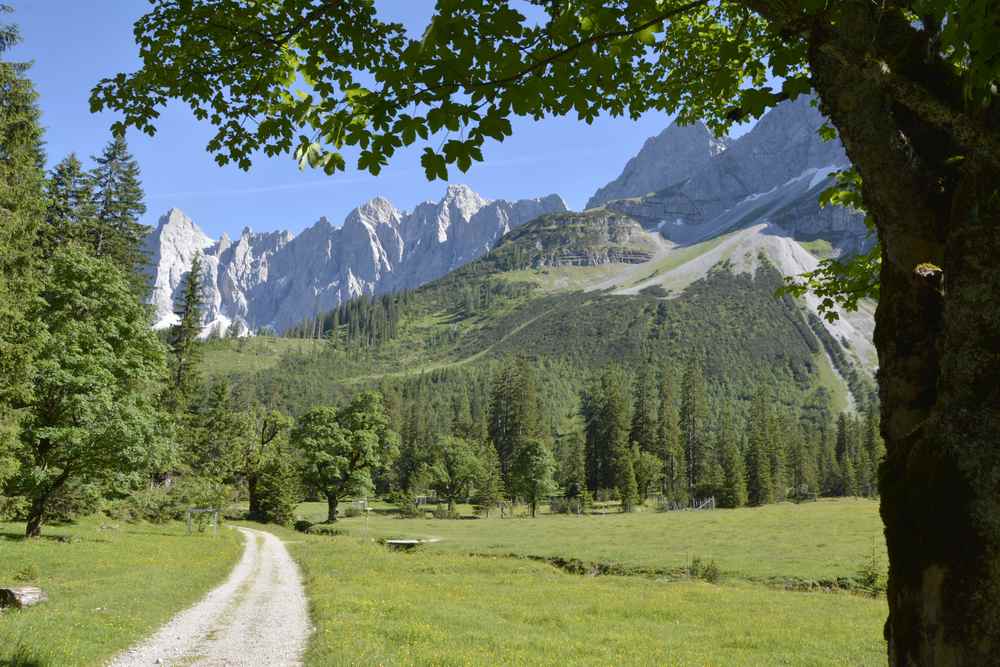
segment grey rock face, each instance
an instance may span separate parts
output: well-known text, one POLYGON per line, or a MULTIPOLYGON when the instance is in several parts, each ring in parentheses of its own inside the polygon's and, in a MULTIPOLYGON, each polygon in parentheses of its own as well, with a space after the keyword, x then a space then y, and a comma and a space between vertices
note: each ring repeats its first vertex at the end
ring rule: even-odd
MULTIPOLYGON (((767 113, 752 130, 681 175, 674 164, 665 169, 662 181, 670 183, 651 195, 606 201, 603 205, 610 209, 633 216, 649 228, 658 227, 666 238, 682 243, 704 239, 741 227, 762 222, 775 223, 799 239, 827 238, 841 252, 857 251, 871 244, 861 214, 834 206, 822 210, 818 204, 818 195, 833 183, 833 173, 851 165, 839 141, 823 142, 816 133, 825 120, 807 96, 782 104, 767 113)), ((598 200, 616 182, 598 191, 592 201, 598 200)), ((672 128, 666 132, 651 142, 660 141, 672 128)))
POLYGON ((228 328, 235 321, 252 331, 265 327, 282 329, 356 296, 417 287, 485 254, 500 236, 540 215, 567 210, 563 200, 556 195, 513 202, 488 201, 465 186, 450 185, 442 201, 421 203, 412 213, 401 212, 383 198, 375 198, 352 211, 339 229, 323 218, 294 238, 289 232, 253 233, 248 227, 235 242, 226 235, 214 242, 177 208, 167 212, 145 242, 150 259, 151 299, 155 312, 155 326, 162 328, 177 322, 173 311, 183 279, 195 255, 201 253, 204 265, 205 333, 228 328))
POLYGON ((597 191, 587 204, 587 208, 594 208, 612 200, 633 197, 640 197, 663 189, 689 178, 692 173, 726 150, 729 140, 715 138, 703 123, 686 126, 672 124, 658 136, 647 139, 639 153, 628 161, 620 176, 597 191))

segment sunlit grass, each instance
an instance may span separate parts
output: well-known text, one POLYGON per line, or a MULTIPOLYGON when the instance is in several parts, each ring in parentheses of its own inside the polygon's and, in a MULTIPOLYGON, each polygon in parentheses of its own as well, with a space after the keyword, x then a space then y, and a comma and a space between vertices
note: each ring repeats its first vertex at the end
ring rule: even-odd
POLYGON ((236 531, 223 528, 215 535, 210 533, 187 535, 184 524, 131 525, 87 519, 74 526, 45 527, 45 537, 30 541, 22 540, 24 524, 0 523, 0 586, 33 585, 41 587, 49 596, 49 601, 24 610, 0 612, 0 665, 98 665, 154 631, 175 614, 194 603, 227 576, 242 550, 242 540, 236 531))
MULTIPOLYGON (((863 665, 884 663, 885 649, 880 630, 886 603, 850 594, 786 592, 751 584, 714 585, 696 581, 674 582, 638 577, 590 577, 568 574, 542 563, 503 557, 476 557, 430 548, 412 553, 400 553, 351 537, 289 536, 289 547, 304 570, 316 630, 306 656, 308 665, 409 664, 432 665, 863 665)), ((475 522, 448 522, 468 528, 475 522)))
MULTIPOLYGON (((861 499, 824 499, 817 502, 799 504, 785 503, 756 508, 702 512, 656 512, 649 508, 640 513, 583 516, 544 515, 534 519, 493 519, 463 520, 403 519, 375 512, 366 520, 369 537, 442 538, 433 550, 456 553, 511 554, 582 559, 589 562, 610 562, 662 571, 684 566, 694 558, 714 560, 728 579, 784 579, 824 581, 853 576, 875 546, 882 552, 882 528, 876 501, 861 499)), ((326 505, 319 502, 300 505, 299 515, 313 521, 326 520, 326 505)), ((366 529, 365 518, 341 518, 338 527, 360 537, 366 529)), ((471 507, 459 508, 468 513, 471 507)))

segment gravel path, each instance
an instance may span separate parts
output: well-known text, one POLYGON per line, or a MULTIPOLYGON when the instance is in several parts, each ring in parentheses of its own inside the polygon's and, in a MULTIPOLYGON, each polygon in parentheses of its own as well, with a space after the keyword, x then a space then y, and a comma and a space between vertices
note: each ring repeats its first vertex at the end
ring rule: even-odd
POLYGON ((240 527, 246 539, 243 556, 225 583, 213 590, 200 602, 176 616, 152 637, 121 654, 111 663, 112 667, 129 667, 153 665, 256 666, 299 665, 310 631, 306 599, 298 569, 282 542, 271 533, 240 527))

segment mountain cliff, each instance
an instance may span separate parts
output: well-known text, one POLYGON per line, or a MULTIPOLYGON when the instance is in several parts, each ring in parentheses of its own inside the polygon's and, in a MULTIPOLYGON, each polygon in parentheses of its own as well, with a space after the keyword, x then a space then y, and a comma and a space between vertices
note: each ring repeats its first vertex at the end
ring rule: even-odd
POLYGON ((251 331, 269 327, 279 331, 311 315, 328 310, 353 297, 417 287, 485 254, 502 235, 540 215, 567 210, 561 198, 555 195, 512 202, 487 200, 463 185, 450 185, 441 201, 422 203, 409 213, 398 210, 387 199, 375 198, 352 211, 339 229, 323 218, 294 238, 290 232, 255 233, 246 227, 236 241, 224 234, 218 241, 210 238, 178 208, 167 212, 146 240, 156 326, 161 329, 176 322, 174 307, 183 278, 196 254, 202 254, 204 267, 205 331, 225 330, 234 322, 251 331))
POLYGON ((632 216, 649 228, 657 227, 666 238, 679 243, 690 243, 711 238, 734 229, 763 222, 777 226, 799 241, 828 240, 838 253, 861 251, 871 243, 861 214, 839 207, 820 208, 818 195, 833 184, 833 173, 851 166, 840 141, 823 142, 816 133, 825 120, 806 95, 794 101, 783 103, 765 115, 751 131, 719 150, 707 142, 708 131, 703 126, 681 127, 674 125, 646 145, 618 179, 595 194, 590 203, 632 216), (634 181, 630 169, 641 160, 645 164, 671 164, 659 180, 647 179, 641 187, 625 187, 634 181), (654 183, 663 185, 653 193, 647 186, 654 183), (611 191, 621 196, 610 197, 611 191))

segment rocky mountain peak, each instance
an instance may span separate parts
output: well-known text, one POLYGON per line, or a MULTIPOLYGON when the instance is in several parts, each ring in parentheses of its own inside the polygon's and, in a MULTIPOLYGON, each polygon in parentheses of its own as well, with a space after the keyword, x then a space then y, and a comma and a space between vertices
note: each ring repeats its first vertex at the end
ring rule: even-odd
POLYGON ((647 139, 638 154, 627 162, 622 172, 615 180, 598 190, 587 204, 587 208, 594 208, 614 199, 641 196, 664 189, 689 177, 692 173, 725 150, 729 140, 716 138, 702 122, 689 125, 678 125, 675 121, 657 136, 647 139))
POLYGON ((360 294, 375 294, 418 286, 484 254, 502 234, 536 216, 566 209, 562 199, 556 195, 513 202, 488 200, 465 185, 449 185, 441 200, 418 205, 412 213, 401 212, 388 200, 379 196, 353 209, 338 229, 325 216, 294 238, 288 231, 255 233, 246 227, 235 242, 225 234, 216 243, 179 210, 170 209, 147 239, 157 327, 174 323, 173 305, 195 253, 203 253, 205 269, 205 332, 223 329, 238 320, 250 331, 269 325, 278 331, 360 294))

